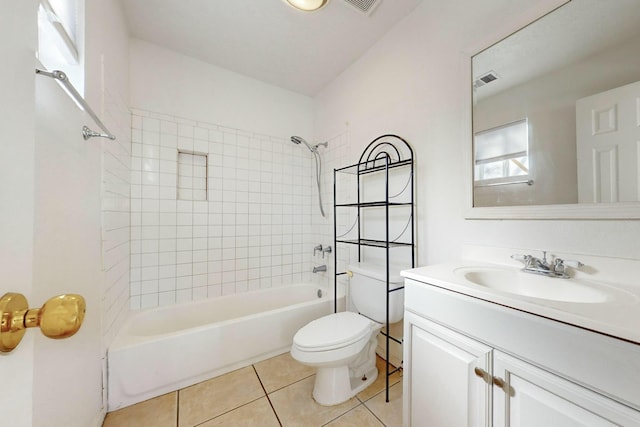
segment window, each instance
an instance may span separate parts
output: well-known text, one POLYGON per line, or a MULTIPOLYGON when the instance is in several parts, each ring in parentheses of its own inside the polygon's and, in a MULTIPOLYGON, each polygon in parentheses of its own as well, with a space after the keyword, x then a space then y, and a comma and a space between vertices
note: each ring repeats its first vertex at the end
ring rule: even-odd
POLYGON ((58 70, 64 71, 79 94, 84 95, 84 73, 81 55, 83 27, 82 12, 83 0, 40 0, 38 11, 38 46, 37 57, 41 64, 49 71, 58 70))
POLYGON ((480 132, 475 134, 474 179, 476 184, 506 184, 528 178, 529 174, 528 141, 528 119, 524 119, 480 132))

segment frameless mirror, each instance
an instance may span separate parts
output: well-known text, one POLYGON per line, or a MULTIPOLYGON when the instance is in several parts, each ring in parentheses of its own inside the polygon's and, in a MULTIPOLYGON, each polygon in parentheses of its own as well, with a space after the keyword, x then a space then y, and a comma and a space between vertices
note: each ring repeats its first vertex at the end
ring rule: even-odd
POLYGON ((640 5, 638 0, 572 0, 532 23, 472 57, 473 207, 535 206, 538 218, 546 216, 539 206, 562 205, 581 206, 607 204, 609 212, 614 206, 631 204, 640 210, 640 191, 640 53, 640 5))

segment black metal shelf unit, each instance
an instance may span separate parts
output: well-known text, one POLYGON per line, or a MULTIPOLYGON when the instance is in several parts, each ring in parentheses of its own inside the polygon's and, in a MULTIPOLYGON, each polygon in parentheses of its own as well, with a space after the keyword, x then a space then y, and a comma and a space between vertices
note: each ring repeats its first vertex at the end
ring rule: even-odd
MULTIPOLYGON (((385 252, 386 278, 386 328, 383 334, 386 339, 386 402, 389 402, 389 377, 402 367, 390 369, 389 354, 390 340, 402 345, 402 340, 391 336, 389 326, 389 294, 404 288, 404 286, 390 288, 390 254, 394 248, 410 247, 411 256, 410 265, 415 268, 415 230, 414 199, 414 170, 413 151, 406 140, 396 135, 388 134, 374 139, 364 150, 358 163, 334 170, 334 262, 335 268, 334 291, 337 296, 338 277, 348 273, 338 269, 338 244, 357 245, 358 261, 362 261, 362 251, 364 247, 382 248, 385 252), (370 209, 384 209, 384 214, 378 216, 384 219, 384 238, 371 239, 363 237, 364 232, 363 228, 364 224, 363 212, 370 209), (338 178, 340 174, 354 175, 356 180, 357 202, 338 203, 338 178), (374 184, 384 181, 384 195, 373 201, 364 201, 361 190, 365 186, 367 179, 365 175, 383 175, 383 179, 377 179, 374 184), (343 235, 338 235, 338 209, 357 209, 355 224, 343 235), (397 168, 401 176, 403 170, 407 170, 407 183, 402 191, 394 196, 389 193, 389 173, 397 168), (408 216, 407 224, 402 232, 393 240, 390 235, 390 218, 392 209, 408 216), (343 237, 357 226, 357 236, 343 237), (394 201, 393 199, 403 193, 405 201, 394 201)), ((336 302, 333 311, 338 311, 336 302)))

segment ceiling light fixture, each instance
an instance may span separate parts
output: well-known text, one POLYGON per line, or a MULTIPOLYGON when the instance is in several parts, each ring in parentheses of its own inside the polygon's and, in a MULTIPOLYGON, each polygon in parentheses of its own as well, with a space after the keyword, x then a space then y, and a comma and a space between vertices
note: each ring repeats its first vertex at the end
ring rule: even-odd
POLYGON ((328 0, 286 0, 290 5, 300 10, 307 11, 314 11, 320 9, 328 3, 328 0))

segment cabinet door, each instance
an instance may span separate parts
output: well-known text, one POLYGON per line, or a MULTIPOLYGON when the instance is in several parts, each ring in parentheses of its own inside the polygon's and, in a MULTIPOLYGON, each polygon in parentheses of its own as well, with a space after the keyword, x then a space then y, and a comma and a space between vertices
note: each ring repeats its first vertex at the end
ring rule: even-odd
POLYGON ((429 321, 407 313, 405 317, 405 405, 404 412, 405 426, 446 426, 451 427, 490 426, 490 392, 491 348, 464 336, 429 321), (487 373, 483 376, 477 376, 483 372, 487 373))
POLYGON ((493 418, 495 426, 537 427, 541 426, 556 427, 566 427, 583 426, 587 427, 612 426, 640 426, 640 419, 637 412, 606 397, 520 360, 494 350, 494 359, 493 418))

